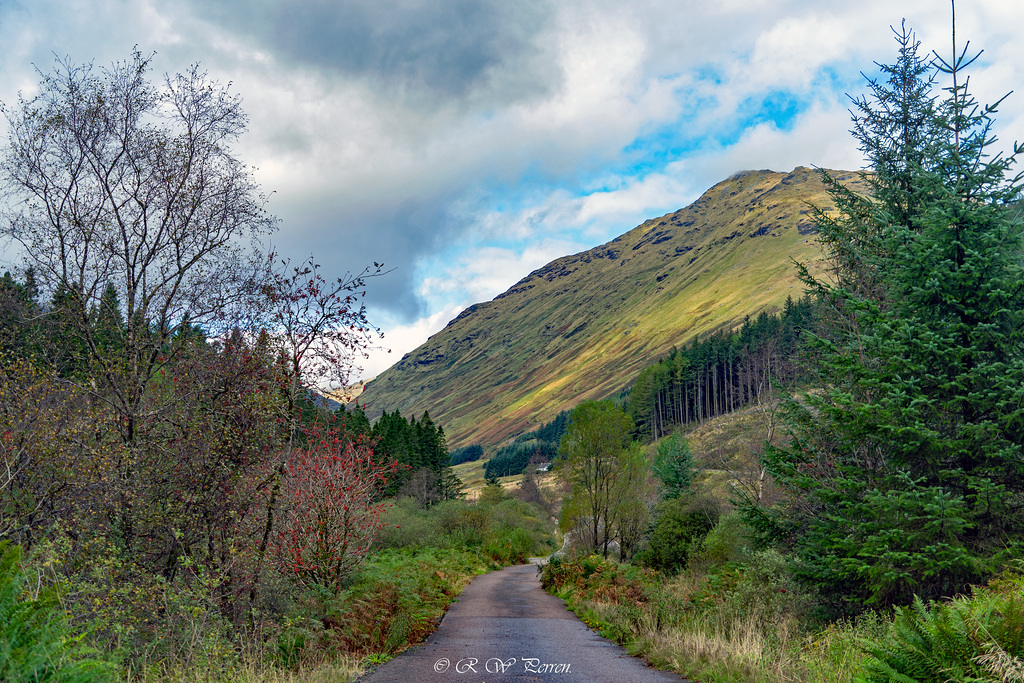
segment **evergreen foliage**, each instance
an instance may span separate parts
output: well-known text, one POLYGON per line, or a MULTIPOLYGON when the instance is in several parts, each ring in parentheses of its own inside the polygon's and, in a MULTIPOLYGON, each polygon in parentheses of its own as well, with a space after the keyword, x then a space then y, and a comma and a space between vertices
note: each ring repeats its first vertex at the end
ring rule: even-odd
POLYGON ((679 434, 675 434, 661 441, 658 445, 652 468, 655 475, 661 482, 660 495, 662 499, 668 499, 684 497, 690 492, 696 473, 693 457, 688 444, 679 434))
POLYGON ((558 455, 558 447, 557 442, 539 441, 517 442, 502 447, 485 464, 485 476, 496 477, 515 475, 522 473, 531 460, 537 459, 547 462, 553 461, 558 455))
POLYGON ((392 479, 387 491, 392 496, 411 484, 418 491, 415 495, 424 506, 440 500, 447 500, 462 496, 462 483, 451 471, 451 459, 443 429, 434 423, 426 411, 418 422, 414 417, 408 420, 397 411, 390 413, 385 411, 372 427, 370 434, 383 454, 409 468, 392 479))
POLYGON ((655 522, 651 531, 648 550, 643 551, 641 559, 643 563, 668 574, 674 574, 686 568, 690 558, 701 542, 716 524, 718 517, 714 511, 696 508, 686 499, 676 497, 664 500, 658 504, 655 513, 655 522))
POLYGON ((950 61, 922 59, 912 32, 896 31, 899 53, 897 64, 883 68, 886 82, 871 82, 872 97, 855 100, 855 133, 869 160, 871 198, 855 195, 827 176, 839 217, 818 213, 821 240, 833 268, 826 278, 801 275, 824 308, 825 331, 808 336, 818 391, 791 398, 785 416, 793 438, 787 447, 767 447, 764 464, 787 492, 787 500, 771 510, 748 505, 748 518, 766 541, 781 542, 797 552, 800 575, 843 611, 870 605, 909 604, 916 594, 930 599, 963 591, 1024 550, 1024 420, 1024 281, 1021 221, 1014 207, 1021 194, 1021 177, 1010 174, 1016 156, 989 156, 993 108, 980 106, 967 91, 963 71, 971 62, 962 51, 950 61), (941 98, 931 95, 935 73, 952 81, 941 98))
POLYGON ((571 421, 571 411, 562 411, 550 422, 546 423, 536 430, 518 436, 513 442, 498 449, 485 465, 485 477, 500 477, 520 474, 531 460, 551 463, 559 457, 559 444, 571 421))
POLYGON ((748 316, 738 330, 717 333, 702 339, 694 339, 689 346, 675 349, 664 359, 642 370, 629 393, 626 410, 636 425, 636 437, 656 441, 678 426, 684 426, 741 408, 770 391, 773 383, 792 386, 801 376, 799 359, 802 330, 811 328, 815 321, 815 304, 809 296, 796 301, 789 298, 778 316, 763 312, 753 320, 748 316))
POLYGON ((454 450, 450 455, 450 464, 453 466, 467 462, 472 462, 480 459, 483 454, 483 448, 478 444, 466 446, 454 450))
POLYGON ((38 315, 37 289, 34 283, 34 272, 29 268, 24 283, 18 282, 9 272, 5 272, 0 281, 0 346, 8 357, 27 358, 35 351, 38 340, 38 325, 35 321, 38 315))
POLYGON ((532 432, 527 433, 517 437, 516 442, 521 442, 533 440, 555 443, 557 444, 566 430, 570 421, 571 411, 567 410, 559 412, 554 419, 532 432))

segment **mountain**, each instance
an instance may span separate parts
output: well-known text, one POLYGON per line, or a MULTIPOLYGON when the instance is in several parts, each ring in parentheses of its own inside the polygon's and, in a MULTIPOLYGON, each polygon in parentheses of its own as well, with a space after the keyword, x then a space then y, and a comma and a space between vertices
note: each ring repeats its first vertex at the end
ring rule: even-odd
MULTIPOLYGON (((444 426, 451 448, 478 442, 490 446, 543 423, 582 400, 606 398, 630 386, 642 368, 693 337, 740 324, 745 316, 780 309, 788 295, 797 298, 803 293, 792 261, 813 263, 820 258, 810 206, 831 210, 819 172, 800 166, 789 174, 765 170, 740 172, 711 188, 690 206, 646 222, 606 244, 552 262, 528 275, 494 300, 470 306, 435 335, 367 385, 361 399, 371 420, 383 410, 418 416, 428 409, 434 421, 444 426)), ((831 173, 856 190, 862 183, 857 173, 837 171, 831 173)))

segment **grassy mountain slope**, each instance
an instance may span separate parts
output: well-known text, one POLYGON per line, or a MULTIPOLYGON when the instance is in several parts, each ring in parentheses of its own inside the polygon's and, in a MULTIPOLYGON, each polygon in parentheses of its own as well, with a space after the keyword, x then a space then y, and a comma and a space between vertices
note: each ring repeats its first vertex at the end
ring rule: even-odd
MULTIPOLYGON (((828 208, 828 198, 817 171, 800 166, 791 173, 747 170, 719 183, 686 208, 646 222, 603 246, 556 260, 535 271, 492 301, 469 307, 425 343, 367 385, 362 398, 371 419, 384 410, 418 415, 428 409, 433 419, 444 426, 452 447, 473 443, 493 444, 539 425, 582 400, 604 398, 630 385, 641 368, 694 336, 739 324, 746 315, 780 308, 788 295, 797 298, 802 292, 792 261, 812 262, 819 257, 809 205, 828 208)), ((841 179, 855 186, 860 182, 855 173, 838 172, 841 179)))

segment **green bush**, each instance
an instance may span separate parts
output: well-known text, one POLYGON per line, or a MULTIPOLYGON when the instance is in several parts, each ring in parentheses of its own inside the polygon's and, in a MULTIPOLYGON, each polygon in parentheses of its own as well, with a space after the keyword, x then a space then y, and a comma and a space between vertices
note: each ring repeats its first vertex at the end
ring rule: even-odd
POLYGON ((697 506, 683 498, 670 498, 658 504, 656 511, 656 520, 649 539, 649 549, 639 557, 645 564, 666 573, 674 574, 686 567, 690 558, 699 547, 700 543, 714 527, 717 520, 717 512, 697 506))
POLYGON ((82 645, 81 638, 73 635, 58 601, 55 589, 42 589, 34 598, 28 594, 26 577, 21 566, 21 549, 0 541, 0 680, 10 683, 81 683, 110 680, 111 668, 109 663, 95 657, 93 651, 82 645))
POLYGON ((435 505, 431 511, 437 522, 438 532, 445 537, 448 543, 457 547, 466 547, 479 546, 484 543, 491 525, 491 517, 490 510, 483 506, 469 504, 461 500, 454 500, 435 505))
POLYGON ((622 573, 624 567, 628 569, 628 565, 621 566, 614 562, 604 559, 596 554, 577 558, 554 557, 544 565, 541 580, 542 585, 545 589, 553 587, 557 589, 570 585, 579 591, 591 590, 595 584, 622 573))
POLYGON ((750 553, 742 563, 735 565, 739 576, 733 588, 727 593, 723 606, 727 613, 751 623, 767 625, 773 623, 782 615, 791 615, 806 624, 806 616, 811 608, 812 602, 806 591, 795 579, 791 560, 774 549, 750 553))
POLYGON ((429 510, 423 510, 410 498, 404 498, 396 501, 392 507, 382 516, 383 528, 379 543, 382 548, 426 547, 437 543, 437 528, 433 515, 433 507, 429 510))
POLYGON ((533 540, 533 548, 531 552, 540 552, 552 544, 552 537, 553 525, 548 515, 540 506, 514 498, 508 498, 494 505, 490 513, 494 525, 518 528, 527 532, 533 540))
POLYGON ((750 543, 750 530, 744 522, 741 514, 737 511, 732 511, 720 518, 718 522, 705 537, 698 553, 694 560, 703 566, 708 567, 719 566, 729 562, 737 562, 743 558, 750 543))
POLYGON ((504 526, 491 535, 488 541, 484 544, 483 549, 486 554, 502 564, 520 564, 525 563, 536 547, 535 540, 525 529, 504 526))
POLYGON ((384 527, 380 544, 384 549, 440 547, 464 548, 483 547, 494 550, 492 556, 501 561, 521 561, 530 555, 546 553, 551 545, 551 524, 545 512, 537 506, 513 498, 503 497, 491 503, 481 502, 473 503, 462 500, 451 500, 438 503, 425 510, 421 509, 410 499, 399 499, 387 512, 383 519, 384 527), (514 552, 508 549, 509 542, 514 546, 514 552))

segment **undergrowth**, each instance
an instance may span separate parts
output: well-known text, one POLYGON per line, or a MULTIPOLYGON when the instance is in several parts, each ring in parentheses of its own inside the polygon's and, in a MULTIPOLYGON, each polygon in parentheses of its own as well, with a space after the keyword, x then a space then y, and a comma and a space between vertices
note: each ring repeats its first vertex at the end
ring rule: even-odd
POLYGON ((66 619, 59 601, 59 591, 54 587, 41 589, 30 584, 22 565, 22 551, 3 540, 0 544, 0 680, 8 682, 57 683, 95 683, 111 680, 113 668, 107 660, 81 643, 81 634, 74 633, 66 619))
POLYGON ((984 587, 976 587, 970 596, 961 596, 951 600, 925 603, 918 598, 913 605, 896 609, 895 616, 885 635, 868 643, 866 647, 871 656, 858 683, 884 683, 907 680, 923 683, 1024 682, 1024 573, 1011 571, 984 587))
POLYGON ((370 665, 381 664, 433 632, 449 605, 475 576, 511 564, 524 562, 531 556, 551 552, 550 524, 539 507, 503 497, 492 504, 474 504, 459 500, 442 502, 423 510, 409 499, 397 500, 387 512, 379 550, 371 553, 338 593, 281 584, 266 613, 254 613, 247 628, 235 632, 207 608, 202 595, 187 591, 168 592, 162 604, 179 616, 176 634, 163 634, 148 651, 136 652, 126 659, 125 680, 141 683, 232 682, 248 683, 337 682, 354 680, 370 665))
POLYGON ((564 599, 585 623, 653 665, 705 683, 1001 683, 1024 682, 1024 572, 1010 572, 968 596, 927 604, 921 601, 890 614, 867 611, 856 618, 820 624, 812 618, 816 601, 792 580, 787 558, 775 551, 742 552, 738 559, 710 562, 706 553, 690 569, 670 578, 652 570, 591 557, 555 559, 545 568, 542 582, 549 591, 564 599))

